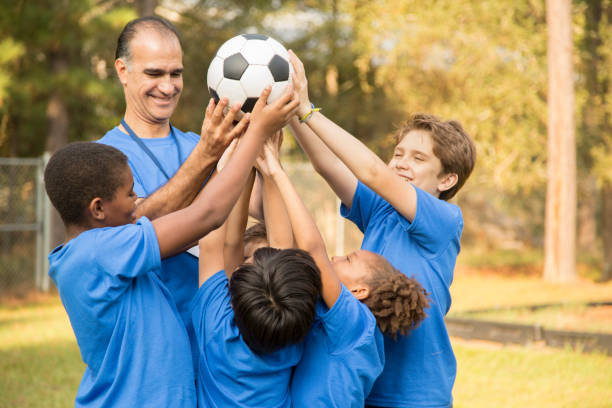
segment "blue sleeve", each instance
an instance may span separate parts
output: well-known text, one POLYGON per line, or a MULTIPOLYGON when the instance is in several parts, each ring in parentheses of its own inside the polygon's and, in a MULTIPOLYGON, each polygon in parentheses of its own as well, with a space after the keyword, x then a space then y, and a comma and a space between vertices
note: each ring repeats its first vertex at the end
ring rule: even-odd
POLYGON ((95 239, 95 261, 105 276, 110 277, 112 286, 120 287, 129 285, 132 279, 140 275, 159 270, 161 266, 161 259, 157 237, 152 224, 146 217, 141 217, 136 224, 130 224, 118 227, 104 228, 97 233, 95 239))
POLYGON ((350 350, 362 343, 370 340, 375 333, 376 327, 376 320, 365 304, 361 302, 350 293, 343 284, 341 288, 341 293, 333 307, 325 313, 320 315, 321 322, 328 337, 331 354, 340 354, 350 350))
POLYGON ((378 217, 383 209, 385 204, 388 204, 381 197, 368 187, 359 181, 353 198, 352 204, 350 209, 343 204, 341 204, 340 211, 342 216, 353 222, 362 232, 366 231, 370 222, 378 217))
POLYGON ((191 305, 192 320, 198 342, 200 347, 204 347, 205 342, 204 338, 212 329, 216 328, 225 317, 228 312, 231 312, 231 305, 229 291, 229 282, 224 270, 221 270, 204 282, 192 300, 191 305))
POLYGON ((139 198, 145 198, 149 195, 145 192, 144 183, 137 171, 137 169, 130 160, 128 160, 128 164, 131 169, 133 177, 134 185, 133 190, 139 198))
POLYGON ((447 248, 450 243, 454 241, 459 241, 463 226, 463 220, 461 212, 458 206, 448 203, 429 194, 420 189, 415 187, 417 194, 417 210, 412 224, 404 217, 398 213, 398 217, 403 228, 409 233, 411 237, 429 257, 435 257, 447 248))

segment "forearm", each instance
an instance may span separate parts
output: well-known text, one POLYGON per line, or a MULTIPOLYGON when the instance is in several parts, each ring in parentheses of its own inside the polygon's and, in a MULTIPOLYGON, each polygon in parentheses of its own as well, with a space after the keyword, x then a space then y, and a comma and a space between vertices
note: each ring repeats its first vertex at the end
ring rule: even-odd
POLYGON ((215 167, 218 158, 204 153, 203 151, 204 147, 199 142, 188 158, 181 166, 173 177, 165 184, 148 197, 138 203, 136 210, 136 217, 146 216, 152 220, 159 217, 184 208, 192 202, 200 190, 202 185, 215 167))
POLYGON ((249 203, 255 177, 255 172, 253 168, 250 174, 245 187, 242 192, 240 197, 234 206, 226 222, 226 232, 223 252, 225 261, 225 270, 228 277, 230 277, 232 273, 243 261, 244 236, 244 232, 247 224, 249 203))
POLYGON ((263 195, 264 216, 266 227, 268 242, 270 247, 279 248, 291 248, 294 246, 293 237, 293 233, 291 225, 283 199, 273 179, 268 175, 261 176, 263 195))
POLYGON ((308 122, 303 124, 298 122, 297 118, 291 118, 290 125, 298 143, 306 154, 313 165, 314 169, 323 177, 343 203, 349 207, 351 206, 353 197, 357 184, 357 179, 351 170, 328 148, 320 137, 310 128, 308 123, 313 119, 311 117, 308 122))

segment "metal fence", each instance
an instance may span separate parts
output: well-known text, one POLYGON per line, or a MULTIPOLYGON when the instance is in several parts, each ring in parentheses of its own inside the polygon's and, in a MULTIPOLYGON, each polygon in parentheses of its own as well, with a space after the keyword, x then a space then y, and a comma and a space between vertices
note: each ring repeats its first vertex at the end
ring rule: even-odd
MULTIPOLYGON (((48 156, 38 158, 0 158, 0 296, 10 294, 18 294, 33 290, 47 291, 52 286, 48 274, 48 264, 47 255, 51 249, 51 236, 50 231, 51 207, 45 192, 43 182, 43 172, 48 156)), ((339 216, 338 210, 340 202, 322 178, 313 169, 310 163, 286 162, 285 167, 297 190, 314 217, 325 241, 330 255, 341 255, 359 248, 362 236, 356 227, 339 216)))
POLYGON ((46 156, 39 158, 0 158, 0 294, 15 293, 22 293, 33 289, 37 289, 45 291, 49 289, 49 278, 46 272, 48 268, 46 256, 49 249, 49 229, 50 207, 44 191, 43 180, 43 172, 46 156))

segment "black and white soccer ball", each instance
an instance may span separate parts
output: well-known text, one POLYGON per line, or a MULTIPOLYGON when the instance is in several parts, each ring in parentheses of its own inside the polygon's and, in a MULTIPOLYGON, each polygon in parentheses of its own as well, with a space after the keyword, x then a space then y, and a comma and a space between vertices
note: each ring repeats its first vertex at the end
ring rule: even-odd
POLYGON ((283 94, 288 84, 292 82, 291 77, 292 69, 289 59, 289 54, 283 45, 269 36, 258 34, 241 34, 228 40, 220 47, 210 65, 207 74, 207 85, 210 93, 217 103, 222 97, 227 97, 229 101, 228 107, 238 102, 242 105, 238 116, 251 111, 265 86, 272 85, 272 89, 267 102, 272 103, 283 94))

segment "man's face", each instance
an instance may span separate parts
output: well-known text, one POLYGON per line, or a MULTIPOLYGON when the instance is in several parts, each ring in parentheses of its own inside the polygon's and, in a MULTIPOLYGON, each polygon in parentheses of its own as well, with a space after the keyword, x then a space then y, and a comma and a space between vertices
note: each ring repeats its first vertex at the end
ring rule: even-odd
POLYGON ((170 33, 161 33, 151 28, 141 28, 129 43, 131 57, 129 61, 117 60, 116 67, 120 80, 124 87, 127 105, 126 110, 145 122, 153 124, 164 123, 169 120, 179 100, 183 85, 182 74, 183 70, 182 59, 182 51, 178 39, 170 33))
POLYGON ((431 135, 428 131, 416 129, 407 133, 395 148, 393 156, 388 165, 393 171, 403 179, 417 187, 437 197, 440 196, 444 175, 442 175, 442 165, 439 159, 433 154, 433 143, 431 135))

